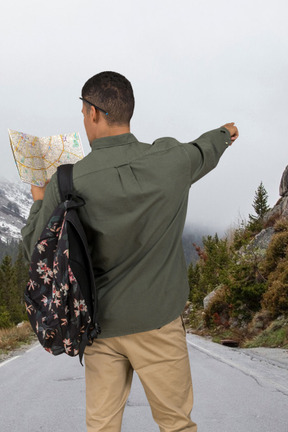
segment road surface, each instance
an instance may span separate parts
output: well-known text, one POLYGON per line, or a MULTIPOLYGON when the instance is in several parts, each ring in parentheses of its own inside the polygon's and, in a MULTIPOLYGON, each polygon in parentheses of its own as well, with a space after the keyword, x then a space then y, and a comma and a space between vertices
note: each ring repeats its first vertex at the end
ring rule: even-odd
MULTIPOLYGON (((191 418, 198 424, 198 432, 288 432, 288 352, 283 350, 246 350, 221 346, 194 335, 187 335, 187 341, 190 357, 195 400, 191 418)), ((85 390, 84 369, 80 366, 78 358, 70 358, 65 355, 53 357, 37 344, 28 350, 1 363, 0 364, 0 432, 69 432, 74 431, 85 432, 85 390)), ((159 430, 153 420, 149 406, 137 375, 135 374, 131 391, 124 414, 122 432, 155 432, 159 430)))

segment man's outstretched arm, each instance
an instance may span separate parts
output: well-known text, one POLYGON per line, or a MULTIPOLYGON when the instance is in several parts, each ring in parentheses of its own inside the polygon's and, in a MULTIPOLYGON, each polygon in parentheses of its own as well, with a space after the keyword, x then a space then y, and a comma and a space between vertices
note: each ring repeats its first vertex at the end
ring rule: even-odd
POLYGON ((233 122, 232 123, 228 123, 217 129, 205 133, 195 140, 189 143, 182 144, 191 161, 191 184, 197 181, 202 177, 215 168, 218 163, 220 158, 226 149, 238 138, 239 134, 238 129, 233 122))

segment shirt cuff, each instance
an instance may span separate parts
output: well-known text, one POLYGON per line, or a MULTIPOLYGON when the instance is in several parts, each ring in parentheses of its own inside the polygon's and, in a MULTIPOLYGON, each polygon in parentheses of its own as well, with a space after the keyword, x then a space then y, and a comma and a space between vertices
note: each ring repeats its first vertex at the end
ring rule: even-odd
POLYGON ((220 130, 221 133, 225 134, 225 137, 223 134, 225 144, 228 146, 231 145, 231 135, 229 131, 229 130, 224 127, 221 127, 220 130))

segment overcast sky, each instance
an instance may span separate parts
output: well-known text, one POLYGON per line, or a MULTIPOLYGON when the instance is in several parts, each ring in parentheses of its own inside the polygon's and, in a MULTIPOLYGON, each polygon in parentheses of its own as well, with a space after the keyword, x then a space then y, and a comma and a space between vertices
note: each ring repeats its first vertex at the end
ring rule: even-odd
POLYGON ((240 136, 234 145, 227 150, 215 170, 191 188, 187 221, 191 224, 201 224, 222 231, 254 211, 251 206, 256 189, 262 180, 268 192, 270 206, 274 205, 279 196, 278 190, 282 173, 288 162, 288 139, 286 135, 288 108, 288 6, 287 0, 150 0, 141 1, 133 0, 51 0, 47 3, 36 0, 10 0, 1 5, 0 26, 1 65, 0 69, 1 83, 1 176, 11 179, 18 177, 8 138, 7 128, 41 136, 80 131, 85 153, 90 152, 82 120, 80 94, 83 83, 93 75, 106 69, 123 73, 132 82, 136 100, 132 131, 140 141, 151 142, 162 136, 172 136, 183 142, 191 141, 206 131, 216 128, 233 120, 239 128, 240 136))

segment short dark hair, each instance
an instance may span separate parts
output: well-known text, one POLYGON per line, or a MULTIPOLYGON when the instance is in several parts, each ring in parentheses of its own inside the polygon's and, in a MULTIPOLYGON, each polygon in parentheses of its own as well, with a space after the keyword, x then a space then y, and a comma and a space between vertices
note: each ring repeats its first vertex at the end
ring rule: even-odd
MULTIPOLYGON (((126 124, 129 125, 134 109, 135 104, 133 90, 130 82, 122 75, 118 73, 109 71, 105 71, 95 75, 88 80, 84 85, 82 89, 82 97, 93 103, 95 105, 100 107, 109 113, 106 118, 108 125, 117 124, 121 125, 126 124)), ((87 109, 89 106, 87 103, 87 109)))

